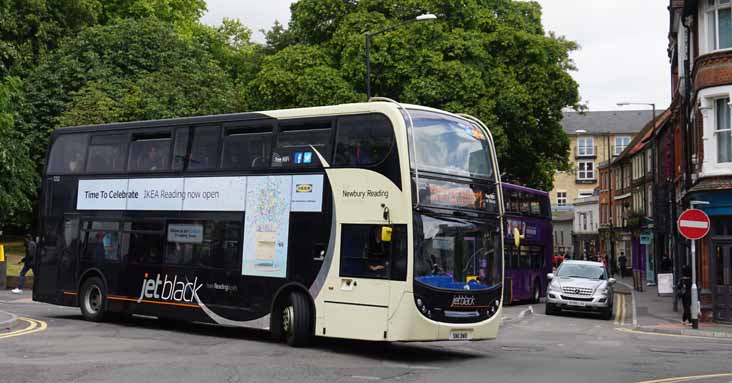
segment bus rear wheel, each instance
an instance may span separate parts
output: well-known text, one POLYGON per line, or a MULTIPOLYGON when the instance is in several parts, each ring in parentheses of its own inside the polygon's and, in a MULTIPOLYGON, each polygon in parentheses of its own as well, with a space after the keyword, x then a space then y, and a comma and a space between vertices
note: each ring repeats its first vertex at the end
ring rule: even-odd
POLYGON ((101 279, 97 277, 91 277, 84 282, 81 288, 80 295, 80 308, 83 316, 86 320, 98 322, 104 319, 107 304, 106 297, 106 289, 101 279))
POLYGON ((288 345, 295 347, 302 347, 308 345, 312 335, 311 330, 313 327, 311 323, 312 319, 311 307, 306 297, 301 292, 291 292, 285 305, 281 313, 281 320, 282 332, 288 345))

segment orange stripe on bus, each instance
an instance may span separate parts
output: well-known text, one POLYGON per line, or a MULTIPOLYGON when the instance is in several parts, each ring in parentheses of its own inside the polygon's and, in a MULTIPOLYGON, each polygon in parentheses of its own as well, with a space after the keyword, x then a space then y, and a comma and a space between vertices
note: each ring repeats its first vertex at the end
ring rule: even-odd
POLYGON ((63 294, 66 295, 78 295, 78 293, 74 292, 64 291, 63 294))
MULTIPOLYGON (((170 305, 177 306, 195 308, 200 308, 200 306, 192 304, 188 304, 169 302, 165 302, 146 300, 142 300, 141 303, 146 303, 166 305, 170 305)), ((111 300, 128 301, 132 302, 139 303, 137 299, 130 298, 126 297, 114 296, 107 296, 107 298, 111 300)))

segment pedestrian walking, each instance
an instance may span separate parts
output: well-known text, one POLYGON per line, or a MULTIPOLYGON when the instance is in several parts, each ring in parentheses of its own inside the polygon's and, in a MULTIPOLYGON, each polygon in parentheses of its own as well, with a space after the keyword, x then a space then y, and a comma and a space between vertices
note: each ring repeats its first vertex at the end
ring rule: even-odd
POLYGON ((625 272, 627 263, 627 259, 624 253, 625 252, 621 252, 619 257, 618 258, 619 265, 620 269, 620 274, 621 278, 625 278, 625 272))
POLYGON ((677 289, 678 298, 681 299, 683 308, 682 323, 685 324, 691 324, 691 287, 692 283, 691 276, 691 271, 688 265, 684 265, 682 269, 682 275, 678 282, 677 289))
POLYGON ((27 272, 32 269, 37 246, 33 240, 30 234, 25 235, 25 245, 26 251, 25 255, 17 264, 24 264, 19 274, 19 283, 17 287, 10 292, 17 294, 23 293, 22 292, 27 272))
POLYGON ((668 254, 664 254, 661 260, 661 271, 664 273, 668 273, 672 271, 673 265, 672 261, 668 254))

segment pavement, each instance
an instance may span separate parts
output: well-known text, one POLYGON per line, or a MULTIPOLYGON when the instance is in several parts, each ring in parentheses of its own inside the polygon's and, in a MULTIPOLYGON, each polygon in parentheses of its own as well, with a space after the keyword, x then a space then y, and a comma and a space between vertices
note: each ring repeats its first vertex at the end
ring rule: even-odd
POLYGON ((682 307, 680 301, 677 312, 673 311, 673 296, 660 296, 656 286, 644 286, 643 292, 633 291, 632 286, 632 278, 618 279, 616 293, 632 294, 634 304, 634 329, 640 331, 659 333, 663 334, 732 339, 732 325, 726 325, 713 322, 699 322, 699 329, 693 329, 681 322, 682 314, 682 307))

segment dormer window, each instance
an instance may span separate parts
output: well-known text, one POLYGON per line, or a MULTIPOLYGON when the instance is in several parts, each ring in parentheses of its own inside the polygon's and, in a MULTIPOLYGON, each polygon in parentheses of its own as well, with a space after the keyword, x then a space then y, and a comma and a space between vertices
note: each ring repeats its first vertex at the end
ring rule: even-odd
POLYGON ((732 0, 705 0, 705 16, 707 31, 707 42, 708 50, 711 51, 732 48, 732 0))

